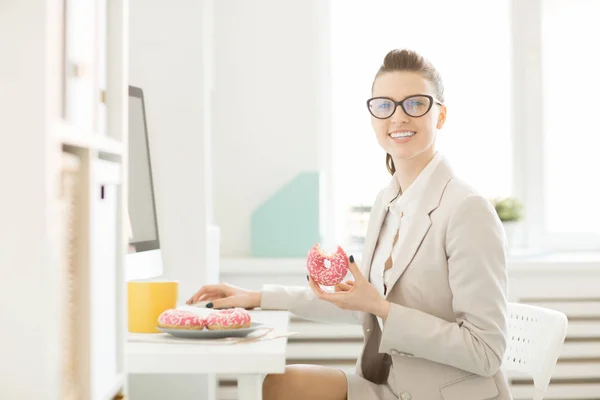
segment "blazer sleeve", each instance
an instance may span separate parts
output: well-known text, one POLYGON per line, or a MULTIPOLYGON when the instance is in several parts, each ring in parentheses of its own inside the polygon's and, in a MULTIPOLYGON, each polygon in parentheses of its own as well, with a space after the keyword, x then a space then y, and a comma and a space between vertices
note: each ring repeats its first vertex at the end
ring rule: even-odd
POLYGON ((501 365, 507 344, 507 293, 506 244, 503 228, 491 203, 482 196, 472 194, 463 200, 450 218, 446 238, 449 283, 453 296, 452 304, 456 321, 448 321, 417 310, 393 304, 384 325, 379 352, 397 354, 401 352, 459 368, 483 376, 493 376, 501 365))
POLYGON ((331 303, 318 299, 316 297, 310 288, 301 286, 295 287, 279 285, 272 285, 268 284, 262 286, 261 295, 261 309, 270 310, 288 310, 296 315, 306 319, 320 322, 333 323, 361 324, 360 313, 356 311, 344 310, 331 303))

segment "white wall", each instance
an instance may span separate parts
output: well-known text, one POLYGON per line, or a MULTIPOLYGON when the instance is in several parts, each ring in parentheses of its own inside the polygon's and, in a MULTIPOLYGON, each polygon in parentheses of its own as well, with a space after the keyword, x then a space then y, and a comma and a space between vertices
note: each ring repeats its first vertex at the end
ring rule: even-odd
POLYGON ((205 102, 205 93, 211 88, 203 75, 209 71, 206 66, 211 60, 204 57, 203 41, 211 39, 203 36, 203 12, 210 13, 210 1, 181 0, 167 3, 156 0, 130 0, 130 84, 141 87, 144 91, 152 161, 160 240, 164 264, 164 277, 180 280, 180 301, 189 298, 200 284, 218 279, 213 269, 206 266, 206 228, 212 217, 209 212, 210 208, 211 191, 209 179, 211 168, 206 155, 206 148, 211 133, 205 121, 205 114, 210 114, 210 105, 205 102))
MULTIPOLYGON (((208 262, 206 228, 214 220, 221 229, 222 255, 248 255, 250 248, 250 216, 253 209, 299 172, 317 171, 325 165, 327 140, 328 92, 325 82, 328 65, 328 32, 324 24, 327 19, 328 1, 288 1, 283 4, 274 0, 247 1, 239 0, 181 0, 166 3, 156 0, 130 0, 130 84, 144 88, 154 174, 159 230, 164 262, 164 277, 180 280, 180 301, 184 300, 203 283, 218 280, 218 268, 208 262)), ((205 394, 195 398, 208 398, 214 389, 212 378, 204 383, 194 376, 178 377, 154 376, 134 376, 130 380, 130 392, 133 400, 160 396, 150 381, 167 383, 180 378, 205 394)), ((174 396, 180 399, 193 398, 192 394, 182 392, 174 396)))
MULTIPOLYGON (((218 281, 218 248, 208 246, 207 229, 212 220, 211 210, 210 117, 211 112, 209 98, 211 78, 211 44, 212 0, 180 0, 167 2, 156 0, 130 0, 130 84, 144 89, 152 161, 159 231, 164 267, 163 278, 179 280, 179 303, 186 301, 202 284, 218 281), (207 261, 211 256, 217 259, 216 263, 207 261)), ((214 399, 216 381, 214 376, 208 377, 189 375, 134 375, 128 380, 131 400, 174 399, 214 399)))
MULTIPOLYGON (((328 52, 329 32, 326 24, 329 10, 329 0, 298 0, 292 1, 264 0, 249 1, 239 0, 219 0, 215 5, 215 41, 214 146, 215 218, 222 231, 221 256, 248 256, 250 252, 250 217, 254 209, 300 172, 326 170, 329 132, 328 128, 329 96, 327 77, 329 62, 328 52)), ((329 224, 322 228, 325 235, 329 224)))

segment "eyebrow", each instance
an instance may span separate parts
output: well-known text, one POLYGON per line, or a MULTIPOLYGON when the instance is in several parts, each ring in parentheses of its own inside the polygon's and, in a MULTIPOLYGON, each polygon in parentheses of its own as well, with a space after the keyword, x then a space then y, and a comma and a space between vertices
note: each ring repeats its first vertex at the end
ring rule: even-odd
POLYGON ((371 98, 387 98, 396 101, 402 101, 408 98, 416 96, 424 96, 422 95, 432 96, 435 100, 436 98, 436 96, 432 94, 422 93, 413 93, 415 94, 411 94, 404 97, 399 100, 396 100, 396 97, 387 96, 383 95, 378 96, 374 96, 371 98))

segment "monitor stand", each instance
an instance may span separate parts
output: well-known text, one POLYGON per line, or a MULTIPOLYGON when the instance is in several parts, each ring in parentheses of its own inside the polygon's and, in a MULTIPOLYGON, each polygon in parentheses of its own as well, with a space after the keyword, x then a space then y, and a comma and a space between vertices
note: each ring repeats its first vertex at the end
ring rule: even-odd
POLYGON ((160 249, 145 251, 127 254, 125 258, 125 281, 156 278, 163 274, 163 268, 162 253, 160 249))

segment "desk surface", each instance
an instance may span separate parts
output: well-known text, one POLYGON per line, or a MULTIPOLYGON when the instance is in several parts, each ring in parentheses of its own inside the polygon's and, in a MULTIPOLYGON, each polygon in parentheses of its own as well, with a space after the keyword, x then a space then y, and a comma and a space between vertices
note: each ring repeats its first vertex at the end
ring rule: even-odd
MULTIPOLYGON (((277 338, 268 340, 235 344, 195 344, 132 342, 126 342, 126 365, 129 373, 193 373, 204 374, 221 373, 234 374, 257 373, 284 373, 287 338, 277 338)), ((253 321, 263 323, 282 333, 287 332, 289 321, 289 313, 285 311, 250 311, 253 321)))

